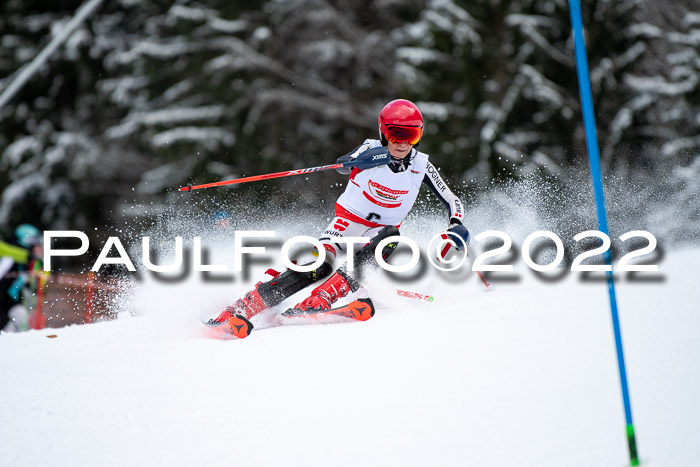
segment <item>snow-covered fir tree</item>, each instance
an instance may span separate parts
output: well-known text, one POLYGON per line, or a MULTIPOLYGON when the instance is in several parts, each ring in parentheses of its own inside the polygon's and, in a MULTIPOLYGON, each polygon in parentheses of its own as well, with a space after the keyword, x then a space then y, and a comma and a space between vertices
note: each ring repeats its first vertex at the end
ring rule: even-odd
MULTIPOLYGON (((453 177, 477 184, 538 172, 565 181, 585 157, 567 0, 436 0, 346 1, 312 0, 223 2, 215 0, 119 0, 101 5, 6 106, 0 109, 0 224, 5 231, 18 221, 31 221, 46 227, 82 228, 116 220, 118 204, 140 199, 162 202, 171 190, 182 184, 328 163, 376 132, 376 113, 387 100, 402 96, 418 102, 428 122, 422 148, 453 177)), ((667 7, 650 0, 603 0, 582 3, 603 164, 610 175, 664 168, 665 175, 673 179, 687 205, 698 190, 698 93, 700 20, 693 0, 684 0, 667 7)), ((69 22, 82 1, 51 2, 9 0, 0 6, 2 41, 0 52, 0 92, 7 87, 19 72, 69 22)), ((259 186, 236 189, 241 201, 295 199, 314 205, 334 178, 320 174, 312 183, 279 182, 284 191, 259 186)))

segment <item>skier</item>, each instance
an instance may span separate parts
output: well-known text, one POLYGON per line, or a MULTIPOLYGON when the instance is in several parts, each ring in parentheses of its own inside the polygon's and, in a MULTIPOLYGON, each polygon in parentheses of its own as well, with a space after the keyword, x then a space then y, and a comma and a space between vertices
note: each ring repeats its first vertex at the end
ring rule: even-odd
POLYGON ((22 297, 23 289, 35 287, 37 281, 29 274, 35 267, 43 254, 43 249, 41 245, 42 240, 40 232, 37 228, 29 224, 21 224, 15 230, 15 242, 0 241, 0 330, 14 332, 28 329, 29 312, 22 303, 22 297))
MULTIPOLYGON (((326 281, 311 291, 309 296, 293 308, 297 311, 326 311, 340 298, 359 289, 360 283, 342 266, 332 274, 331 262, 341 253, 351 254, 344 244, 334 239, 341 237, 368 237, 372 240, 355 254, 354 261, 356 269, 374 262, 374 250, 381 239, 400 234, 398 228, 413 206, 423 183, 447 206, 449 212, 448 231, 451 236, 459 236, 466 243, 469 239, 469 233, 462 223, 464 213, 461 201, 449 188, 433 165, 428 160, 428 155, 416 150, 423 135, 424 120, 417 106, 408 100, 400 99, 390 102, 379 112, 379 139, 368 139, 350 153, 337 159, 339 163, 354 160, 359 163, 352 170, 347 168, 336 169, 343 174, 350 176, 345 192, 337 199, 335 217, 321 235, 319 239, 325 250, 326 260, 319 268, 309 272, 298 272, 290 269, 281 274, 272 271, 273 279, 265 283, 259 282, 254 289, 207 323, 213 327, 228 323, 238 337, 246 337, 253 328, 248 320, 265 309, 272 307, 311 284, 330 276, 326 281), (378 166, 375 161, 383 158, 385 162, 378 166)), ((396 247, 396 243, 388 243, 381 255, 386 259, 396 247)))

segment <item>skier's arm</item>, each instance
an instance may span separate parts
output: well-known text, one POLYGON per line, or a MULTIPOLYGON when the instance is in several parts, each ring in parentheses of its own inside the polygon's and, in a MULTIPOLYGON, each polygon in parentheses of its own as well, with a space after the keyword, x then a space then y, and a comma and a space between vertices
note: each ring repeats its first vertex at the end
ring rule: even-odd
POLYGON ((30 252, 28 249, 23 248, 19 246, 12 245, 4 241, 0 241, 0 257, 8 257, 20 264, 27 264, 29 260, 30 252))
POLYGON ((0 279, 3 279, 7 273, 11 270, 15 263, 15 261, 11 258, 7 256, 3 256, 5 257, 0 257, 0 279))
MULTIPOLYGON (((362 149, 364 144, 357 147, 352 151, 342 156, 337 159, 336 163, 344 163, 349 161, 358 156, 362 149)), ((335 170, 344 175, 349 175, 352 169, 349 168, 342 167, 335 170)))
POLYGON ((336 171, 344 175, 349 175, 354 167, 363 170, 387 164, 390 160, 389 154, 386 148, 381 146, 377 147, 373 147, 366 143, 364 143, 351 152, 337 159, 337 163, 343 163, 355 160, 358 163, 352 167, 344 167, 336 169, 336 171))
POLYGON ((438 172, 432 164, 428 162, 425 176, 423 181, 430 189, 443 203, 448 208, 450 216, 448 228, 448 234, 455 243, 457 251, 461 251, 465 245, 470 244, 470 235, 466 227, 462 224, 463 214, 463 205, 461 201, 450 189, 447 184, 443 181, 438 172))
POLYGON ((423 181, 436 196, 442 201, 449 211, 449 228, 453 227, 457 225, 462 225, 462 220, 464 216, 463 205, 460 199, 452 192, 448 186, 440 176, 436 168, 428 161, 426 172, 423 181))

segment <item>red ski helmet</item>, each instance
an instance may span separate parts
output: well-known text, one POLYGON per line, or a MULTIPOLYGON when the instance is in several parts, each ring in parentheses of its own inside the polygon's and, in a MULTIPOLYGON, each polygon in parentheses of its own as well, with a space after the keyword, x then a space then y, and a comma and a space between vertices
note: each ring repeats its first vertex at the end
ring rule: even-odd
POLYGON ((397 99, 386 104, 379 114, 378 121, 381 141, 385 146, 390 142, 397 144, 405 141, 414 146, 418 145, 422 135, 424 125, 422 116, 416 105, 409 101, 404 99, 397 99))

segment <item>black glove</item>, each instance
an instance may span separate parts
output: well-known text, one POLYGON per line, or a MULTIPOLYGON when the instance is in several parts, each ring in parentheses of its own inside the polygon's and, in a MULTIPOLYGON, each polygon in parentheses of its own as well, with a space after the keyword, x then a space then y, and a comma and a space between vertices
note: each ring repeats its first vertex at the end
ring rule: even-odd
POLYGON ((458 252, 464 249, 465 245, 469 245, 470 241, 470 236, 469 232, 465 226, 461 222, 455 218, 452 218, 447 233, 450 239, 452 239, 456 244, 455 248, 458 252))
MULTIPOLYGON (((342 156, 337 159, 336 163, 344 163, 350 161, 353 153, 349 153, 343 156, 342 156)), ((343 175, 348 175, 351 173, 352 169, 348 167, 341 167, 336 169, 337 172, 343 175)))
POLYGON ((357 158, 351 161, 349 155, 343 156, 336 161, 339 163, 351 162, 350 167, 335 169, 339 172, 345 174, 349 174, 352 168, 357 168, 361 170, 377 167, 388 164, 392 158, 385 147, 376 147, 364 151, 357 156, 357 158))

